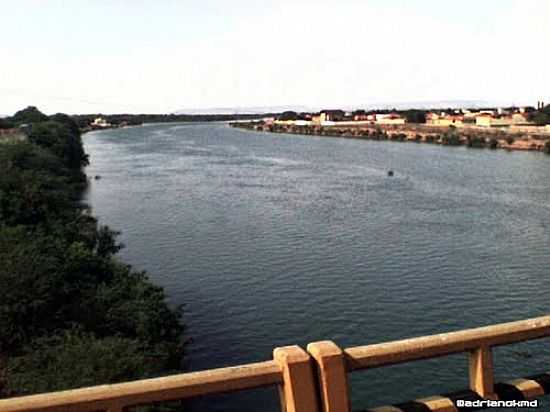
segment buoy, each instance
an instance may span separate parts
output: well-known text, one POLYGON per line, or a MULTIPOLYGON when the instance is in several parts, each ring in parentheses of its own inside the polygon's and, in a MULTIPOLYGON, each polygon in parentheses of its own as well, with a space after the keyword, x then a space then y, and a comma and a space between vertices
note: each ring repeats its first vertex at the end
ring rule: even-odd
POLYGON ((390 177, 394 175, 394 173, 391 169, 389 172, 388 170, 388 176, 390 176, 390 177))
POLYGON ((101 179, 101 176, 99 175, 95 175, 95 180, 97 180, 101 179))

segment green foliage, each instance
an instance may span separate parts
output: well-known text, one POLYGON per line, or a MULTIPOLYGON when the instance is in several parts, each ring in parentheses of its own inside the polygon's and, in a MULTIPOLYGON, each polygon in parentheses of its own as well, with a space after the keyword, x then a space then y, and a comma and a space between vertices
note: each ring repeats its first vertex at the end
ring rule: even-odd
POLYGON ((35 224, 46 220, 50 217, 61 215, 71 210, 70 196, 75 194, 68 179, 70 174, 59 159, 48 151, 28 143, 18 143, 10 145, 1 145, 0 152, 0 225, 35 224))
POLYGON ((407 121, 407 123, 426 123, 426 112, 422 110, 408 110, 404 112, 404 115, 407 121))
POLYGON ((109 123, 116 126, 127 125, 138 125, 146 123, 190 122, 189 121, 199 122, 208 121, 223 121, 246 120, 256 119, 264 117, 274 117, 276 113, 266 113, 262 114, 174 114, 114 114, 110 115, 100 114, 89 114, 72 116, 81 129, 87 128, 98 117, 102 117, 109 123))
POLYGON ((49 120, 47 116, 39 111, 35 106, 28 106, 28 107, 15 113, 15 114, 11 119, 14 123, 19 124, 26 124, 42 122, 49 120))
POLYGON ((9 129, 15 127, 15 125, 11 120, 4 118, 0 118, 0 129, 9 129))
POLYGON ((154 375, 154 371, 161 372, 154 359, 148 353, 146 348, 137 340, 114 336, 98 338, 92 334, 83 332, 76 329, 64 331, 44 338, 36 339, 29 343, 24 350, 24 355, 12 357, 7 362, 7 380, 10 386, 5 390, 9 393, 26 394, 54 391, 61 387, 69 389, 93 385, 98 382, 112 383, 154 375))
MULTIPOLYGON (((550 113, 547 113, 543 111, 542 111, 538 113, 533 117, 533 122, 534 120, 535 124, 540 126, 550 124, 550 113)), ((546 110, 548 109, 548 105, 545 109, 546 110)))
POLYGON ((467 139, 467 146, 473 148, 483 148, 486 146, 486 142, 485 138, 474 136, 468 136, 467 139))
POLYGON ((447 133, 442 136, 442 144, 444 145, 457 146, 461 145, 460 137, 457 134, 453 133, 447 133))
POLYGON ((88 164, 88 158, 84 152, 79 132, 75 133, 69 124, 51 120, 33 125, 29 134, 29 141, 39 146, 49 149, 64 162, 67 167, 73 169, 78 169, 88 164))
POLYGON ((69 130, 72 136, 76 138, 81 135, 80 134, 80 129, 78 123, 71 117, 65 114, 61 113, 58 113, 51 116, 50 115, 50 120, 60 123, 66 126, 69 130))
POLYGON ((164 291, 150 282, 144 273, 135 271, 113 258, 122 246, 116 242, 117 232, 103 226, 79 204, 83 175, 80 168, 87 162, 77 124, 68 116, 59 113, 46 120, 33 108, 18 113, 18 119, 43 119, 32 124, 29 141, 0 146, 0 276, 0 331, 0 396, 23 394, 147 377, 179 369, 183 352, 180 310, 173 310, 167 305, 164 291))
POLYGON ((278 119, 283 121, 292 120, 296 120, 298 119, 298 115, 296 112, 292 111, 284 111, 279 117, 278 115, 278 119))

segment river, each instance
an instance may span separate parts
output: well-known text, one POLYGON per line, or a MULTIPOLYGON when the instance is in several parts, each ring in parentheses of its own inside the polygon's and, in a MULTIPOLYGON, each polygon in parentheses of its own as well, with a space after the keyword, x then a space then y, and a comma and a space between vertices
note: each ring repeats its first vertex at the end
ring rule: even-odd
MULTIPOLYGON (((386 341, 544 315, 550 313, 550 157, 542 154, 483 150, 415 144, 262 133, 230 128, 224 124, 156 124, 90 133, 83 137, 92 164, 86 169, 89 176, 100 175, 102 179, 92 180, 85 198, 102 223, 122 231, 120 239, 126 246, 119 256, 138 269, 148 270, 152 280, 165 288, 172 304, 185 304, 184 320, 194 341, 187 349, 186 365, 191 371, 270 359, 273 347, 330 339, 344 347, 386 341)), ((467 355, 448 357, 352 374, 351 385, 354 410, 467 388, 467 355)), ((495 362, 497 381, 543 372, 550 359, 547 340, 496 349, 495 362)), ((237 411, 278 411, 277 391, 264 389, 241 393, 208 397, 194 401, 188 410, 237 411)))

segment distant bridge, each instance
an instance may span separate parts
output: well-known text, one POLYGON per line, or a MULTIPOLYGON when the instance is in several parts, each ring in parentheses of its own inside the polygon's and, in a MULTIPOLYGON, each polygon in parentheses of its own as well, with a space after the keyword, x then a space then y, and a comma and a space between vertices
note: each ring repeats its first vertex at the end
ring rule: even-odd
POLYGON ((298 346, 277 347, 273 353, 273 359, 263 362, 110 385, 104 385, 80 389, 0 400, 0 412, 71 412, 98 411, 121 412, 132 406, 174 400, 179 400, 203 395, 269 386, 278 386, 282 412, 346 412, 351 410, 349 395, 348 374, 356 371, 461 353, 469 353, 469 389, 452 394, 433 396, 395 405, 374 408, 369 412, 404 412, 419 411, 456 412, 463 410, 456 406, 460 400, 529 400, 550 393, 550 372, 498 384, 494 383, 492 348, 550 336, 550 315, 526 320, 397 341, 343 349, 330 341, 310 343, 305 350, 298 346))

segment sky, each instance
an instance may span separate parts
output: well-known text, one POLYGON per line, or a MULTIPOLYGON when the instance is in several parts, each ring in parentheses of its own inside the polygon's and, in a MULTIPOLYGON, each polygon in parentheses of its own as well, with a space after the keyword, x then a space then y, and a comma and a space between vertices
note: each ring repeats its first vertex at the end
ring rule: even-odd
POLYGON ((168 113, 183 109, 295 105, 336 107, 394 102, 417 102, 451 100, 478 100, 503 104, 535 104, 540 98, 550 103, 550 0, 407 0, 315 0, 202 0, 198 1, 142 0, 0 0, 0 114, 8 114, 32 104, 46 113, 168 113))

